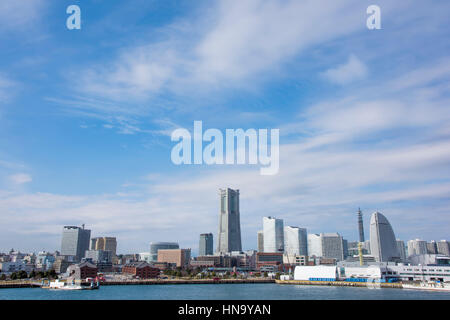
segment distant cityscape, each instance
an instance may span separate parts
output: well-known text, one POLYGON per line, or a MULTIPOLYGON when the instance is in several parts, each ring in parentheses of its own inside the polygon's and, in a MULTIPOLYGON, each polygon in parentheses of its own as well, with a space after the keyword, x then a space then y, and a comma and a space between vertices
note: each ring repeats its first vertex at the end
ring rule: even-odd
POLYGON ((358 231, 359 237, 358 241, 349 241, 337 233, 308 233, 306 228, 302 227, 285 225, 283 220, 270 216, 262 217, 262 229, 255 234, 257 241, 257 250, 242 251, 240 216, 239 190, 227 188, 219 190, 219 205, 218 226, 215 251, 213 232, 199 234, 199 247, 198 256, 192 257, 190 248, 181 248, 177 242, 151 242, 148 252, 132 254, 117 254, 117 241, 115 237, 91 237, 91 231, 84 226, 64 226, 62 231, 61 250, 53 253, 43 251, 36 253, 24 253, 12 249, 6 253, 0 253, 0 280, 45 276, 50 276, 76 280, 82 280, 90 277, 109 276, 115 279, 158 278, 168 275, 185 275, 202 277, 212 275, 231 275, 243 277, 258 275, 293 278, 292 272, 296 267, 303 266, 313 267, 305 279, 324 278, 324 270, 332 270, 331 279, 334 271, 335 277, 367 279, 375 275, 384 281, 393 281, 436 280, 444 282, 450 282, 450 245, 448 240, 432 241, 428 242, 420 239, 409 240, 406 244, 403 240, 396 239, 394 231, 386 216, 379 212, 372 213, 369 227, 370 235, 367 241, 365 237, 362 211, 358 209, 355 213, 355 227, 358 231))

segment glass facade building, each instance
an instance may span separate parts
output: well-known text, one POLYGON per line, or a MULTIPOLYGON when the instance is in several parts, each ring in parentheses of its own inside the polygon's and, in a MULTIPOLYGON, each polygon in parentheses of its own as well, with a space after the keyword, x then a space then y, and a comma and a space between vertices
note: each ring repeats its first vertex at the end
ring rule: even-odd
POLYGON ((69 256, 73 256, 75 261, 79 261, 84 257, 86 250, 89 250, 89 247, 91 230, 84 229, 84 224, 82 228, 75 226, 64 226, 63 231, 61 249, 61 255, 69 256))
POLYGON ((269 216, 263 218, 263 230, 264 252, 284 252, 284 235, 283 220, 274 218, 269 216))
POLYGON ((308 256, 307 247, 307 230, 304 228, 295 227, 291 226, 286 226, 284 229, 284 249, 285 253, 293 255, 301 255, 308 256))
POLYGON ((199 248, 199 256, 212 255, 213 253, 213 234, 211 233, 205 233, 200 235, 199 248))

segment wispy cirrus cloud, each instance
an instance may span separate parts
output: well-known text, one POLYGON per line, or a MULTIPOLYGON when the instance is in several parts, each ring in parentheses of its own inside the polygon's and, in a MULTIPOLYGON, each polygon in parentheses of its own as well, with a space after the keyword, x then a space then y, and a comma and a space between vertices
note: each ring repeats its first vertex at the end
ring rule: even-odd
MULTIPOLYGON (((279 175, 261 176, 256 168, 244 166, 204 167, 199 168, 187 167, 169 175, 152 173, 137 182, 129 181, 118 194, 73 196, 39 193, 0 193, 0 209, 9 214, 1 224, 14 231, 14 225, 20 224, 23 232, 36 235, 44 231, 56 239, 60 237, 61 225, 71 223, 78 224, 85 223, 97 234, 107 234, 119 237, 119 251, 146 250, 150 241, 176 240, 184 247, 196 249, 198 233, 216 231, 218 206, 217 189, 221 187, 239 188, 241 192, 241 215, 244 248, 254 248, 256 244, 256 232, 261 226, 262 216, 271 215, 285 219, 286 224, 306 227, 311 232, 338 231, 350 240, 356 238, 355 210, 360 206, 364 209, 366 220, 371 211, 380 210, 390 219, 397 237, 405 239, 419 237, 430 239, 445 237, 450 221, 448 194, 450 186, 450 135, 441 135, 450 120, 450 112, 442 107, 449 104, 445 96, 423 95, 419 92, 411 92, 405 82, 403 90, 391 91, 389 82, 383 87, 379 86, 372 96, 366 95, 374 89, 367 87, 338 101, 326 99, 299 112, 300 117, 280 125, 280 131, 284 128, 301 127, 303 131, 293 133, 289 142, 281 142, 279 175), (424 211, 434 218, 423 220, 424 211), (324 225, 325 220, 334 222, 324 225)), ((416 86, 439 92, 444 78, 448 79, 450 72, 416 82, 416 86)), ((435 63, 421 69, 425 76, 434 69, 435 63)), ((401 75, 391 81, 401 84, 404 77, 401 75)))
POLYGON ((322 75, 324 78, 334 83, 342 85, 350 83, 354 81, 362 79, 366 77, 368 73, 368 69, 364 63, 354 55, 351 55, 347 62, 334 68, 329 69, 323 72, 322 75))
POLYGON ((9 180, 14 183, 14 184, 19 185, 31 182, 32 180, 32 179, 31 175, 24 173, 20 173, 16 174, 9 176, 9 180))
POLYGON ((12 0, 2 0, 0 3, 0 34, 5 32, 12 33, 19 31, 21 32, 35 28, 37 23, 41 18, 46 4, 44 0, 22 0, 18 1, 12 0))

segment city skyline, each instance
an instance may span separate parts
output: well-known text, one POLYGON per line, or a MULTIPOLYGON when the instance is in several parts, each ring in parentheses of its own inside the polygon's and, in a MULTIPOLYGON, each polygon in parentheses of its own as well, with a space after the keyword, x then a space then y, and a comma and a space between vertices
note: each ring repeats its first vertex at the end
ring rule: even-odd
POLYGON ((388 216, 397 238, 407 241, 411 239, 438 240, 447 238, 450 224, 450 133, 448 127, 450 116, 448 86, 450 79, 448 2, 376 1, 381 9, 382 29, 369 31, 366 24, 368 2, 357 0, 330 1, 326 4, 295 1, 156 1, 133 0, 112 4, 106 0, 81 2, 82 30, 68 30, 65 23, 68 3, 43 1, 11 1, 0 9, 0 219, 0 251, 16 248, 26 251, 57 250, 61 241, 61 226, 86 224, 94 235, 117 237, 117 252, 145 252, 152 241, 177 241, 184 247, 197 248, 200 233, 217 233, 217 190, 224 186, 240 190, 240 220, 243 250, 257 248, 256 237, 262 216, 277 216, 291 225, 305 227, 311 233, 338 233, 347 240, 358 240, 355 213, 359 206, 363 210, 366 239, 369 225, 368 214, 378 210, 388 216), (280 129, 279 172, 271 176, 261 176, 256 165, 175 165, 171 160, 171 133, 178 128, 191 128, 194 121, 201 121, 205 129, 280 129))
MULTIPOLYGON (((403 246, 407 245, 408 254, 411 255, 410 243, 416 242, 421 243, 425 251, 421 250, 413 249, 414 254, 421 254, 430 253, 428 245, 433 243, 437 254, 440 242, 448 242, 447 238, 426 240, 422 238, 415 238, 406 240, 396 238, 389 221, 379 211, 375 211, 371 214, 369 228, 370 234, 373 239, 377 239, 378 244, 374 246, 374 250, 378 251, 380 238, 386 243, 382 245, 387 251, 394 249, 395 250, 405 250, 398 247, 400 242, 403 242, 403 246), (383 233, 388 233, 387 239, 385 236, 381 237, 378 224, 379 217, 381 217, 380 225, 382 225, 383 233), (384 232, 384 229, 389 230, 384 232)), ((107 246, 110 248, 106 250, 112 250, 113 255, 116 253, 117 243, 116 237, 106 237, 102 236, 90 237, 91 230, 85 228, 85 223, 81 227, 75 226, 64 226, 61 241, 61 246, 53 251, 58 251, 63 255, 75 255, 72 253, 66 252, 65 254, 61 253, 65 250, 76 252, 77 260, 81 259, 77 256, 84 256, 80 253, 85 249, 78 249, 79 246, 91 250, 97 250, 106 245, 106 240, 115 241, 107 246), (77 237, 72 236, 73 231, 69 236, 65 235, 71 230, 76 230, 77 237), (75 247, 68 245, 68 238, 74 243, 75 247), (88 238, 79 233, 88 233, 89 241, 85 240, 88 238), (80 238, 84 239, 81 246, 76 242, 80 242, 80 238), (102 241, 98 242, 99 238, 102 241), (63 249, 67 247, 70 249, 63 249)), ((283 227, 284 223, 283 218, 267 217, 262 217, 263 221, 262 226, 269 225, 271 221, 273 225, 265 231, 275 233, 268 238, 272 241, 278 241, 281 245, 277 245, 283 249, 275 250, 287 254, 292 254, 291 250, 286 251, 286 232, 290 233, 296 230, 301 233, 309 239, 303 238, 302 242, 305 247, 299 247, 298 250, 308 251, 311 244, 312 246, 310 237, 317 237, 316 241, 322 241, 321 237, 339 237, 342 241, 358 243, 359 239, 346 238, 337 232, 329 233, 323 233, 307 232, 307 228, 295 226, 287 226, 283 227), (275 231, 275 225, 277 225, 279 230, 275 231), (276 236, 277 231, 280 235, 276 236)), ((200 254, 201 246, 209 242, 208 246, 210 247, 209 251, 213 254, 228 254, 234 251, 239 251, 243 252, 251 250, 259 251, 259 234, 264 235, 264 230, 258 230, 256 236, 256 246, 245 249, 239 250, 218 251, 213 245, 213 239, 214 237, 212 233, 204 233, 200 234, 200 243, 197 241, 197 247, 188 247, 195 256, 200 254), (202 244, 205 240, 206 242, 202 244)), ((171 242, 152 241, 149 245, 150 249, 147 253, 152 254, 152 245, 162 245, 166 248, 180 248, 179 242, 175 241, 171 242)), ((359 236, 361 230, 360 227, 361 226, 359 217, 362 216, 362 210, 358 208, 357 232, 359 236)), ((226 191, 226 195, 230 191, 235 193, 239 199, 239 190, 234 190, 227 188, 218 191, 226 191)), ((147 250, 134 250, 127 252, 120 252, 116 254, 138 254, 136 253, 147 250)), ((52 252, 42 248, 42 250, 21 251, 24 252, 52 252)), ((321 251, 323 244, 318 247, 314 245, 315 250, 321 251)), ((372 254, 377 260, 380 253, 372 254)), ((220 193, 220 202, 222 205, 222 193, 220 193)), ((11 249, 0 251, 1 252, 7 252, 11 249)), ((312 255, 317 255, 317 252, 313 252, 312 255)), ((262 252, 273 252, 263 250, 262 252)), ((372 251, 373 245, 370 245, 372 251)), ((189 246, 180 246, 186 248, 189 246)), ((295 240, 291 239, 289 242, 295 240)), ((343 246, 341 249, 344 250, 343 246)))

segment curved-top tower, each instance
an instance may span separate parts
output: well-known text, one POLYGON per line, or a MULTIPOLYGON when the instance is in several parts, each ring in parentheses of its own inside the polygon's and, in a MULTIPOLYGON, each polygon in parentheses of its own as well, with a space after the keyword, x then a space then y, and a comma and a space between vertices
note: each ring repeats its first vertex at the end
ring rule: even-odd
POLYGON ((396 240, 393 230, 389 222, 385 216, 378 212, 374 212, 371 217, 370 222, 370 245, 371 253, 374 257, 376 261, 383 262, 399 260, 399 257, 396 240))

